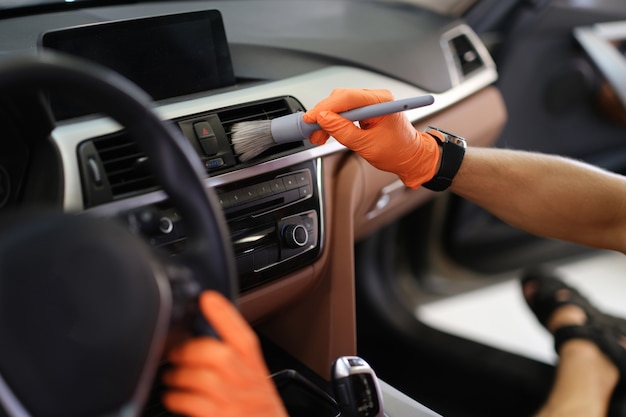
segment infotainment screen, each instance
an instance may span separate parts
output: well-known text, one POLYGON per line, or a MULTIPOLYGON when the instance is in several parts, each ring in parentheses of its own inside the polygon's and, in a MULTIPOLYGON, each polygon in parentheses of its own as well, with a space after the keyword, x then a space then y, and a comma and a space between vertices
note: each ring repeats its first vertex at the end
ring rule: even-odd
MULTIPOLYGON (((155 100, 159 100, 206 91, 235 84, 235 78, 221 13, 215 9, 204 11, 101 23, 46 32, 40 38, 40 46, 95 61, 120 73, 141 87, 155 100)), ((52 105, 55 115, 59 120, 83 114, 68 103, 56 102, 52 96, 52 105)))

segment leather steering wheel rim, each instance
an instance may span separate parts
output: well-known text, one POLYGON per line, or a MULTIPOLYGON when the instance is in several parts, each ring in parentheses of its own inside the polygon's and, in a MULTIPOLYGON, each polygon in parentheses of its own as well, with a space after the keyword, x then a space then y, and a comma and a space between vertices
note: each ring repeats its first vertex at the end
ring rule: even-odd
POLYGON ((205 173, 204 168, 194 149, 183 135, 170 124, 161 121, 151 109, 151 99, 144 91, 117 73, 83 60, 57 53, 47 52, 35 57, 25 57, 6 62, 0 74, 0 90, 11 90, 41 89, 72 96, 80 100, 91 100, 97 96, 99 109, 127 129, 130 135, 147 155, 154 176, 181 213, 188 225, 187 248, 184 254, 185 262, 191 266, 203 289, 216 289, 232 301, 236 301, 237 289, 237 276, 232 247, 221 207, 213 190, 204 186, 203 177, 205 173))
MULTIPOLYGON (((146 93, 117 73, 73 57, 47 52, 35 57, 22 57, 5 61, 0 66, 0 91, 47 91, 89 102, 97 101, 98 109, 118 122, 126 130, 148 157, 153 174, 175 207, 179 210, 189 232, 184 250, 176 258, 175 266, 180 266, 196 280, 200 289, 215 289, 234 302, 237 294, 237 276, 232 248, 225 220, 215 192, 204 185, 205 172, 198 155, 182 133, 170 124, 161 121, 151 109, 152 100, 146 93)), ((92 227, 86 222, 70 220, 74 216, 58 213, 44 218, 54 221, 56 216, 75 229, 83 229, 80 238, 91 234, 82 227, 92 227)), ((117 246, 134 247, 140 238, 127 240, 125 234, 113 230, 109 236, 109 241, 117 242, 117 246)), ((7 398, 13 398, 6 395, 4 375, 0 374, 0 406, 7 407, 7 398)), ((213 334, 209 325, 202 319, 195 323, 197 333, 213 334)), ((17 334, 10 329, 15 327, 4 309, 2 318, 8 335, 17 334)), ((159 361, 145 358, 146 374, 154 374, 159 361)), ((25 339, 35 340, 28 335, 40 333, 35 329, 24 329, 25 339)), ((94 336, 93 327, 83 327, 81 335, 94 336)), ((94 232, 100 230, 103 235, 108 233, 106 225, 95 225, 94 232)), ((5 291, 4 297, 11 297, 3 283, 0 279, 0 296, 5 291)), ((131 379, 141 385, 145 379, 133 374, 131 379)), ((11 282, 21 282, 23 277, 10 275, 11 282)), ((119 401, 136 401, 122 393, 119 401)), ((153 260, 142 255, 143 264, 150 264, 153 260)), ((4 271, 3 260, 0 256, 0 276, 4 271)), ((28 357, 24 357, 14 363, 28 363, 28 357)), ((39 318, 35 317, 26 322, 38 324, 39 318)), ((27 379, 20 384, 22 388, 30 386, 27 379)), ((138 245, 137 253, 142 252, 145 245, 138 245)), ((101 272, 99 283, 107 283, 101 272)), ((45 367, 47 358, 38 358, 45 367)), ((6 241, 0 239, 0 247, 5 247, 6 241)), ((18 348, 11 351, 23 357, 18 348)), ((85 385, 81 380, 71 387, 85 385)), ((145 398, 146 387, 137 389, 142 392, 145 398)), ((45 299, 49 294, 41 294, 38 299, 45 299)), ((112 333, 117 331, 115 326, 109 326, 112 333)), ((19 304, 18 298, 25 293, 13 296, 19 304)), ((80 271, 91 271, 88 265, 80 271)), ((18 368, 11 376, 21 374, 18 368)), ((133 310, 133 302, 125 304, 133 310)), ((136 297, 143 298, 141 293, 134 293, 136 297)), ((58 397, 49 401, 57 404, 58 397)), ((127 232, 114 223, 115 228, 127 232)), ((90 350, 79 351, 88 355, 90 350)), ((110 402, 104 397, 102 404, 110 402)), ((89 397, 82 399, 89 404, 89 397)), ((52 305, 60 302, 52 299, 52 305)), ((93 310, 93 306, 87 306, 87 310, 93 310)), ((102 310, 96 312, 102 318, 102 310)), ((28 346, 40 346, 40 342, 28 346)), ((142 272, 153 267, 148 265, 142 272)), ((120 259, 127 255, 122 253, 120 259)))

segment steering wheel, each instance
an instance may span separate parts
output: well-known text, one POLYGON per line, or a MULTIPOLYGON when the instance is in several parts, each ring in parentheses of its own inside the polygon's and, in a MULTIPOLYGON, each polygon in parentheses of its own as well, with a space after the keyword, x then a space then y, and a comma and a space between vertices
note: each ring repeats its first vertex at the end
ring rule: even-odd
MULTIPOLYGON (((195 307, 200 290, 213 288, 234 301, 237 293, 237 273, 226 223, 215 193, 203 184, 204 169, 199 158, 189 142, 176 128, 160 120, 150 108, 151 99, 135 85, 116 73, 91 63, 63 55, 47 52, 36 57, 23 57, 0 64, 0 91, 48 91, 90 103, 122 125, 147 155, 155 177, 182 216, 189 233, 184 251, 175 257, 163 257, 116 221, 49 210, 3 213, 0 220, 0 408, 9 416, 93 416, 138 415, 143 407, 173 327, 173 312, 195 307)), ((194 309, 194 332, 211 334, 211 328, 194 309)))

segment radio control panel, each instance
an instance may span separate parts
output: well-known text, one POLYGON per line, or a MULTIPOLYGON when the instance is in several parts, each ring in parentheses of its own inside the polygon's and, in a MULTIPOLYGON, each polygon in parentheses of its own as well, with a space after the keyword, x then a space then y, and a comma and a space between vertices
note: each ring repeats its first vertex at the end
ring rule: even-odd
POLYGON ((263 206, 266 203, 278 200, 281 201, 280 205, 288 205, 313 196, 311 171, 308 168, 294 172, 288 171, 287 173, 274 176, 266 180, 261 180, 250 185, 230 191, 218 191, 218 198, 226 213, 232 213, 238 211, 252 209, 263 206))
MULTIPOLYGON (((319 161, 308 161, 297 165, 267 173, 242 181, 218 187, 216 191, 227 220, 237 264, 240 292, 245 292, 312 263, 319 256, 323 242, 323 216, 321 200, 321 187, 317 179, 319 161)), ((174 254, 184 248, 186 237, 185 224, 177 209, 171 207, 166 203, 143 208, 144 215, 149 212, 153 225, 143 230, 153 246, 161 247, 174 254)))

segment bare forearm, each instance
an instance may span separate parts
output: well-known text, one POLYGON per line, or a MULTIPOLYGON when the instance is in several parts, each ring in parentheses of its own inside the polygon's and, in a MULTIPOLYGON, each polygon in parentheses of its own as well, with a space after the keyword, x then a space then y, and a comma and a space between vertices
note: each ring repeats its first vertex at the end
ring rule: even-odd
POLYGON ((468 148, 464 161, 451 187, 453 192, 483 207, 509 224, 537 235, 575 242, 590 246, 626 252, 626 178, 569 159, 548 155, 498 149, 468 148))

